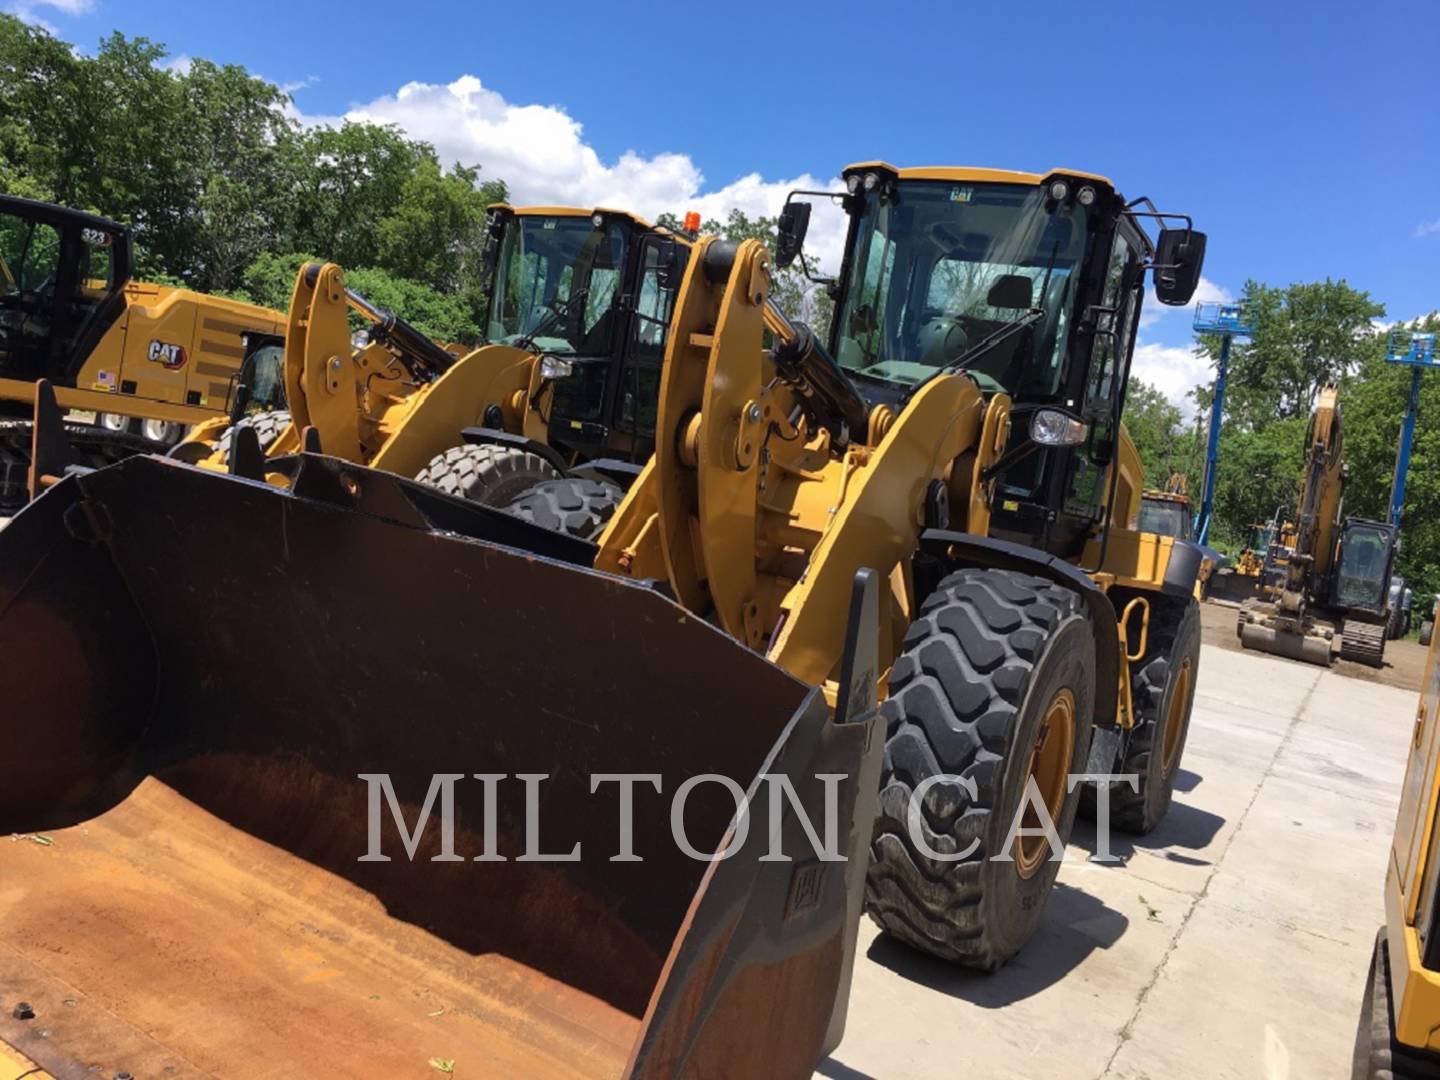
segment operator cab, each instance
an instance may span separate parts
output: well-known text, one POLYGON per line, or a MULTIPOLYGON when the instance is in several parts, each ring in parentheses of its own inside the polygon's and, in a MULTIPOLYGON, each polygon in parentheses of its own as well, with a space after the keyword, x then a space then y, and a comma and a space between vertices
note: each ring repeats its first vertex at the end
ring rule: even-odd
POLYGON ((1141 500, 1138 530, 1185 540, 1191 540, 1191 520, 1188 504, 1161 493, 1146 493, 1141 500))
POLYGON ((653 451, 659 379, 671 309, 689 252, 689 242, 630 215, 616 211, 557 208, 515 209, 502 205, 490 208, 492 295, 485 340, 527 349, 542 355, 542 374, 553 387, 547 415, 548 442, 563 454, 587 458, 614 456, 641 464, 653 451))
MULTIPOLYGON (((31 383, 43 377, 61 385, 73 385, 76 373, 100 337, 124 311, 124 286, 131 276, 131 247, 128 229, 112 221, 49 204, 0 195, 0 378, 31 383)), ((30 406, 15 402, 0 402, 0 409, 18 410, 15 414, 29 416, 30 406)))
MULTIPOLYGON (((1188 304, 1199 278, 1205 239, 1184 217, 1182 228, 1163 227, 1153 243, 1139 223, 1145 217, 1164 223, 1181 216, 1158 213, 1146 199, 1126 204, 1103 177, 1073 172, 1035 174, 979 169, 928 168, 899 170, 878 161, 845 169, 846 193, 803 192, 842 199, 850 218, 842 272, 830 289, 837 302, 828 345, 838 364, 867 400, 899 406, 925 382, 943 373, 967 373, 987 397, 1003 393, 1013 398, 1011 435, 998 472, 989 533, 1074 559, 1102 529, 1116 500, 1121 414, 1146 270, 1154 270, 1157 294, 1165 304, 1188 304)), ((789 226, 808 223, 808 211, 781 215, 780 260, 800 247, 789 226)))
POLYGON ((1352 518, 1345 520, 1338 546, 1331 590, 1331 606, 1349 615, 1360 614, 1372 616, 1378 621, 1387 615, 1396 536, 1394 526, 1381 522, 1352 518))

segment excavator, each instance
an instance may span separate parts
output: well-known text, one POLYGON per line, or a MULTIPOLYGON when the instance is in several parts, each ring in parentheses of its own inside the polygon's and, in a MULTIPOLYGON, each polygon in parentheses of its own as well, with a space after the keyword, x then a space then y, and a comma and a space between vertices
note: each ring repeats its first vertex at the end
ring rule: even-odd
POLYGON ((1338 386, 1322 388, 1307 431, 1305 460, 1294 522, 1280 526, 1281 551, 1273 545, 1261 575, 1267 598, 1248 601, 1237 615, 1237 632, 1242 646, 1327 666, 1333 661, 1337 639, 1339 657, 1374 667, 1382 666, 1390 616, 1389 595, 1397 535, 1393 524, 1342 515, 1345 467, 1338 386))
POLYGON ((32 417, 38 380, 49 381, 60 408, 94 414, 94 423, 70 422, 64 431, 77 459, 93 467, 133 453, 163 451, 181 439, 187 427, 218 417, 239 417, 249 408, 282 407, 277 379, 284 316, 258 306, 134 280, 131 231, 119 223, 57 205, 0 195, 0 512, 11 512, 28 498, 32 417), (257 392, 245 398, 238 394, 238 375, 244 362, 260 374, 251 381, 257 392), (268 372, 271 397, 259 390, 268 372))
POLYGON ((74 1059, 146 1074, 180 1058, 217 1071, 323 1058, 340 1072, 354 1062, 503 1060, 515 1069, 615 1075, 808 1075, 840 1036, 861 907, 897 940, 965 965, 991 970, 1019 952, 1041 921, 1086 784, 1099 822, 1153 830, 1169 807, 1199 675, 1198 547, 1138 529, 1143 468, 1121 417, 1146 280, 1166 304, 1188 303, 1203 265, 1204 233, 1089 172, 895 167, 875 160, 843 170, 848 231, 828 341, 781 313, 770 296, 773 268, 801 259, 812 203, 796 192, 782 212, 775 260, 761 243, 698 239, 680 275, 659 380, 653 452, 598 539, 590 542, 345 457, 305 449, 264 463, 286 483, 149 456, 63 476, 0 533, 0 667, 11 697, 0 732, 26 748, 0 766, 0 828, 30 840, 0 849, 0 870, 26 887, 0 898, 0 938, 18 957, 3 996, 27 995, 46 1031, 0 1016, 0 1037, 43 1068, 74 1059), (698 851, 739 856, 696 864, 672 855, 656 791, 691 790, 699 773, 732 780, 708 808, 698 851), (614 822, 587 802, 598 776, 640 775, 630 806, 646 857, 614 856, 614 822), (525 779, 528 806, 456 792, 453 832, 424 822, 447 798, 437 774, 525 779), (383 845, 381 773, 409 862, 356 858, 383 845), (763 774, 790 778, 794 797, 758 796, 763 774), (80 994, 88 1010, 71 1018, 54 1002, 80 994), (374 996, 414 1007, 369 1010, 374 996))
MULTIPOLYGON (((588 539, 597 534, 653 448, 655 405, 669 313, 690 240, 617 210, 493 205, 488 213, 485 266, 488 312, 484 342, 473 350, 446 349, 346 286, 342 269, 332 264, 306 264, 297 275, 286 326, 283 382, 288 409, 252 414, 235 423, 221 417, 195 430, 173 456, 211 469, 229 470, 238 434, 248 429, 259 449, 241 466, 257 475, 268 471, 260 457, 284 458, 309 445, 335 457, 412 477, 455 495, 515 512, 588 539), (352 313, 367 327, 352 335, 352 313)), ((281 473, 267 472, 273 482, 285 483, 281 473)))

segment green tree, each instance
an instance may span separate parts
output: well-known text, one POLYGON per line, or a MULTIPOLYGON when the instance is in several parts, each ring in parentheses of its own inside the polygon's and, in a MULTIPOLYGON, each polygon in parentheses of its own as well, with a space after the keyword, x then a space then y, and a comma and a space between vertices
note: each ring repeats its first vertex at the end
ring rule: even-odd
MULTIPOLYGON (((379 268, 347 268, 345 272, 347 286, 377 306, 394 312, 426 334, 441 341, 473 344, 480 339, 479 327, 465 296, 441 292, 424 283, 399 277, 379 268)), ((239 285, 228 296, 287 312, 299 267, 307 262, 322 261, 303 254, 278 255, 267 252, 255 260, 241 273, 239 285)), ((366 324, 359 316, 352 314, 352 322, 357 328, 366 324)))
MULTIPOLYGON (((1411 368, 1384 363, 1384 338, 1377 333, 1368 344, 1359 367, 1340 387, 1345 456, 1348 472, 1345 499, 1345 513, 1384 521, 1389 507, 1401 425, 1409 397, 1411 368)), ((1426 371, 1422 376, 1422 387, 1410 467, 1407 476, 1397 568, 1415 591, 1418 605, 1428 613, 1430 596, 1440 591, 1440 469, 1435 468, 1440 459, 1440 374, 1426 371)), ((1440 316, 1433 314, 1410 325, 1416 330, 1440 333, 1440 316)))
MULTIPOLYGON (((790 267, 774 270, 772 295, 778 306, 791 318, 807 322, 824 341, 833 317, 833 302, 824 285, 809 281, 798 261, 790 267)), ((731 210, 724 222, 708 219, 701 223, 700 234, 715 236, 734 243, 753 238, 763 243, 774 256, 778 231, 778 217, 759 217, 753 219, 737 208, 731 210)), ((657 219, 657 225, 679 232, 682 227, 678 216, 664 212, 657 219)), ((824 273, 812 260, 811 267, 818 275, 824 273)))
MULTIPOLYGON (((1249 280, 1244 288, 1242 301, 1247 303, 1256 329, 1251 338, 1238 340, 1232 346, 1227 417, 1256 429, 1277 418, 1307 417, 1322 387, 1357 369, 1374 334, 1372 321, 1385 315, 1384 306, 1343 280, 1322 282, 1298 283, 1280 288, 1249 280)), ((1220 337, 1202 334, 1198 344, 1213 359, 1218 358, 1220 337)))
POLYGON ((1170 476, 1177 473, 1187 475, 1191 493, 1199 492, 1199 477, 1196 473, 1197 457, 1194 433, 1187 429, 1181 410, 1159 390, 1132 375, 1127 386, 1124 417, 1125 426, 1134 441, 1144 467, 1146 487, 1162 488, 1170 476))

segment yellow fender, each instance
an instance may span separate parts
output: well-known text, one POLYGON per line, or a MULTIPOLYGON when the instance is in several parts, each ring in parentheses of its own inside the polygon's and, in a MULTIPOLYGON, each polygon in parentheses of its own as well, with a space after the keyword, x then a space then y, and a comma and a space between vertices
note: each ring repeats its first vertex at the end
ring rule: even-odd
MULTIPOLYGON (((480 347, 466 355, 415 398, 400 423, 370 463, 370 467, 412 478, 437 455, 461 442, 460 430, 479 423, 489 405, 500 405, 507 413, 516 394, 527 395, 538 370, 536 355, 508 345, 494 344, 480 347)), ((525 434, 530 435, 529 412, 527 408, 525 434)))

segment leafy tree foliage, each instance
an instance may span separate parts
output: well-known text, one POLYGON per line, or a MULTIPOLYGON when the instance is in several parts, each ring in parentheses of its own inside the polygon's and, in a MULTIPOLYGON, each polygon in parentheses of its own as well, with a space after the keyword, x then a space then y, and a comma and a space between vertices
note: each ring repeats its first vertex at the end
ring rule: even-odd
MULTIPOLYGON (((774 270, 772 295, 778 305, 790 318, 808 323, 824 341, 833 315, 833 303, 823 284, 809 281, 798 261, 790 267, 774 270)), ((702 221, 699 234, 717 236, 732 242, 754 239, 764 243, 773 257, 775 253, 778 230, 778 217, 751 218, 737 208, 731 210, 724 222, 713 219, 702 221)), ((664 213, 659 216, 656 223, 678 233, 683 225, 676 214, 664 213)), ((811 261, 811 269, 818 274, 824 273, 811 261)))
MULTIPOLYGON (((378 306, 401 314, 404 319, 428 335, 443 342, 473 343, 480 338, 479 327, 465 296, 455 293, 443 293, 424 284, 374 268, 347 269, 345 273, 347 286, 378 306)), ((266 253, 254 260, 241 274, 238 288, 227 294, 282 311, 287 310, 299 268, 306 262, 322 261, 305 254, 278 255, 266 253)), ((363 324, 357 315, 353 321, 357 328, 363 324)))
POLYGON ((287 252, 308 251, 345 266, 353 282, 368 281, 382 294, 418 304, 417 324, 432 320, 449 337, 475 339, 481 239, 486 206, 506 197, 503 182, 482 179, 478 166, 444 167, 433 147, 387 126, 348 123, 340 128, 301 128, 287 111, 286 94, 240 67, 195 60, 184 70, 168 67, 163 45, 112 33, 91 57, 80 54, 47 32, 0 14, 0 191, 53 201, 127 222, 134 230, 140 276, 286 305, 290 283, 251 294, 249 284, 267 279, 287 252))
MULTIPOLYGON (((1253 281, 1247 282, 1241 300, 1249 305, 1256 333, 1232 344, 1226 417, 1246 426, 1262 426, 1276 419, 1308 416, 1322 387, 1355 370, 1374 337, 1373 321, 1385 315, 1385 307, 1343 281, 1297 283, 1280 288, 1253 281)), ((1202 335, 1198 344, 1213 360, 1219 358, 1220 338, 1216 335, 1202 335)))

